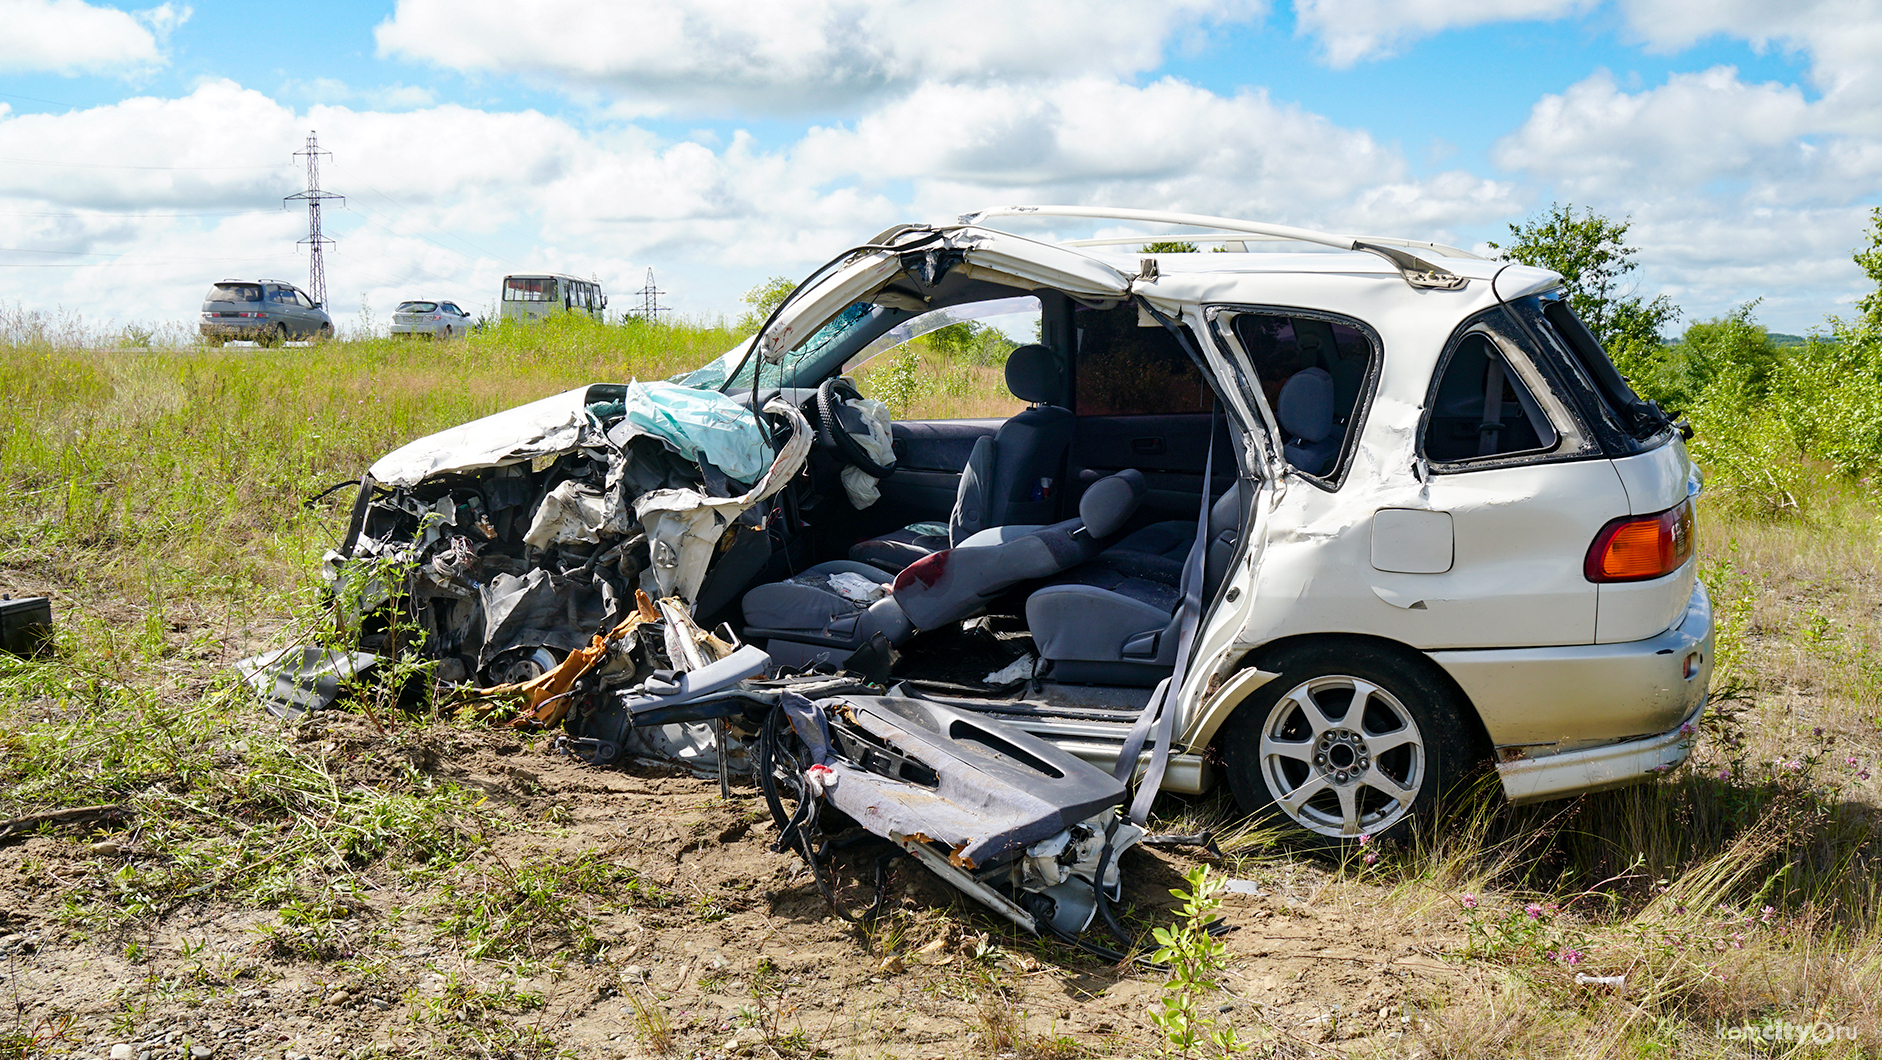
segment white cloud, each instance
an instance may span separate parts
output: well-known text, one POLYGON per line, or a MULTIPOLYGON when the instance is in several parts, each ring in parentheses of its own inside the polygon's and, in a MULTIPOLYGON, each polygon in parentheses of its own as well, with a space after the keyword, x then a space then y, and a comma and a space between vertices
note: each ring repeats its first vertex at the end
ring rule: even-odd
MULTIPOLYGON (((320 104, 302 112, 228 81, 209 83, 178 99, 142 98, 62 115, 0 115, 0 156, 64 163, 0 169, 0 246, 98 255, 96 266, 22 269, 9 273, 38 304, 88 304, 102 284, 130 293, 119 314, 174 317, 193 311, 204 281, 229 274, 304 275, 304 212, 280 205, 303 181, 289 160, 311 127, 334 156, 323 162, 324 185, 348 198, 327 212, 327 230, 340 241, 329 266, 333 305, 349 310, 364 296, 378 307, 423 288, 481 306, 505 271, 557 268, 597 274, 619 298, 654 264, 675 303, 693 312, 734 307, 737 295, 764 275, 799 272, 896 221, 946 219, 965 210, 1025 199, 1178 209, 1332 228, 1433 238, 1515 212, 1508 185, 1455 172, 1418 180, 1396 148, 1255 91, 1227 98, 1172 79, 1137 87, 1091 78, 1011 85, 931 85, 842 126, 815 127, 795 143, 767 148, 742 131, 717 144, 663 138, 631 125, 586 130, 534 111, 496 112, 446 104, 404 114, 320 104), (245 130, 239 151, 218 133, 233 124, 245 130)), ((56 264, 26 255, 0 254, 0 263, 56 264)))
POLYGON ((1713 315, 1749 298, 1765 297, 1760 313, 1786 315, 1793 329, 1807 326, 1863 285, 1848 256, 1866 222, 1863 204, 1882 180, 1882 140, 1850 131, 1849 105, 1828 95, 1812 101, 1795 85, 1744 82, 1730 66, 1672 76, 1660 85, 1628 93, 1604 71, 1537 102, 1525 124, 1498 143, 1492 155, 1500 167, 1522 173, 1563 201, 1635 219, 1630 239, 1641 251, 1643 287, 1668 293, 1695 317, 1713 315))
POLYGON ((415 59, 462 71, 517 74, 612 92, 634 113, 742 108, 768 112, 812 110, 931 82, 1130 75, 1157 68, 1168 40, 1204 25, 1256 19, 1265 14, 1267 0, 957 0, 779 0, 757 5, 736 0, 650 0, 604 5, 562 0, 531 5, 525 18, 506 0, 400 0, 394 14, 375 30, 380 55, 415 59))
POLYGON ((1882 11, 1873 0, 1618 0, 1630 28, 1655 49, 1675 52, 1716 34, 1746 40, 1759 48, 1775 46, 1811 57, 1813 82, 1849 128, 1882 134, 1882 68, 1876 60, 1882 53, 1882 11))
POLYGON ((190 9, 169 4, 133 14, 115 8, 94 6, 81 0, 0 0, 0 24, 6 27, 0 35, 0 73, 110 73, 161 65, 160 39, 190 15, 190 9))
POLYGON ((1716 178, 1780 178, 1812 166, 1798 139, 1820 130, 1817 114, 1794 85, 1744 83, 1733 67, 1717 67, 1697 74, 1674 74, 1661 86, 1635 93, 1624 92, 1604 70, 1558 94, 1547 95, 1535 104, 1526 123, 1496 146, 1495 160, 1503 168, 1541 174, 1572 197, 1665 194, 1697 189, 1716 178))
POLYGON ((1347 68, 1362 59, 1384 57, 1415 40, 1447 30, 1503 21, 1555 19, 1587 11, 1597 0, 1295 0, 1297 32, 1320 39, 1325 60, 1335 68, 1347 68))

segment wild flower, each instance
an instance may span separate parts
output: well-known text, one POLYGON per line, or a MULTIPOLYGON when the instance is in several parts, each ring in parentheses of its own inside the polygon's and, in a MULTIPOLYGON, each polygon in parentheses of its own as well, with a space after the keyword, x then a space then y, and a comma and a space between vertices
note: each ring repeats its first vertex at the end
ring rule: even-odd
POLYGON ((1461 900, 1464 907, 1468 909, 1476 909, 1478 906, 1478 900, 1474 894, 1464 894, 1461 900))
POLYGON ((1540 919, 1544 912, 1544 908, 1538 903, 1532 902, 1526 905, 1525 910, 1526 914, 1532 919, 1540 919))

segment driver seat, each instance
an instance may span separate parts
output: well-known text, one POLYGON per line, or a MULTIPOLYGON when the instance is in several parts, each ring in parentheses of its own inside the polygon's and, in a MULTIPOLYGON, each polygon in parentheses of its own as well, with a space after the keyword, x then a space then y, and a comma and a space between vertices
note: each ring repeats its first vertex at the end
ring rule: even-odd
POLYGON ((1005 364, 1005 380, 1010 393, 1032 406, 1007 419, 994 435, 978 439, 964 468, 949 523, 919 523, 858 543, 849 549, 849 559, 892 573, 900 572, 918 559, 961 544, 980 530, 1009 525, 1037 525, 1052 522, 1056 507, 1054 500, 1075 426, 1074 412, 1051 403, 1063 399, 1064 386, 1060 360, 1047 346, 1032 344, 1013 349, 1005 364))

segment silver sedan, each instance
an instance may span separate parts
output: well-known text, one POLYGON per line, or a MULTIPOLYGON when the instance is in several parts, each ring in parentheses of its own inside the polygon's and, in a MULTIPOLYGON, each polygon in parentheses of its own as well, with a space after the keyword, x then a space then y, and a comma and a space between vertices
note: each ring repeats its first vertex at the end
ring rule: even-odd
POLYGON ((468 333, 474 327, 471 316, 452 302, 437 300, 412 300, 402 302, 393 313, 390 334, 394 336, 424 336, 436 339, 447 339, 468 333))

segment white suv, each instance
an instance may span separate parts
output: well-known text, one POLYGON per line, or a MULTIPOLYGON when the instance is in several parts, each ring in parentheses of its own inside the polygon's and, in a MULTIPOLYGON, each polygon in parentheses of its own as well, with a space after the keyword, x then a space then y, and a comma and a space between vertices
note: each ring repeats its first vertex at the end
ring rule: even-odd
MULTIPOLYGON (((1632 393, 1563 299, 1559 275, 1431 243, 1327 234, 1222 218, 1123 210, 1028 206, 967 216, 951 226, 898 226, 842 254, 807 279, 748 342, 681 380, 704 407, 726 398, 767 415, 777 439, 809 419, 817 428, 811 456, 784 442, 762 482, 709 466, 710 444, 694 450, 710 488, 633 493, 637 464, 625 446, 634 403, 672 399, 610 385, 585 388, 414 443, 373 465, 345 553, 378 554, 422 525, 408 513, 475 510, 483 536, 459 547, 434 531, 419 550, 458 548, 452 567, 500 556, 509 572, 544 564, 560 577, 617 578, 687 602, 707 626, 726 618, 780 667, 845 666, 930 701, 1003 719, 1103 767, 1136 757, 1148 788, 1197 793, 1225 780, 1238 801, 1332 841, 1399 828, 1479 762, 1492 761, 1512 801, 1542 800, 1636 781, 1683 762, 1706 697, 1713 634, 1708 596, 1695 575, 1691 506, 1700 484, 1676 424, 1632 393), (1006 357, 1006 384, 1027 407, 1006 420, 883 422, 842 376, 874 353, 960 319, 1029 313, 1039 336, 1006 357), (1048 243, 994 227, 994 219, 1060 217, 1152 226, 1149 235, 1048 243), (550 488, 603 510, 556 560, 544 528, 550 488), (1136 245, 1180 238, 1232 251, 1142 255, 1136 245)), ((505 653, 568 650, 621 608, 621 585, 598 592, 585 628, 568 637, 480 642, 440 626, 436 640, 472 670, 505 653)))

